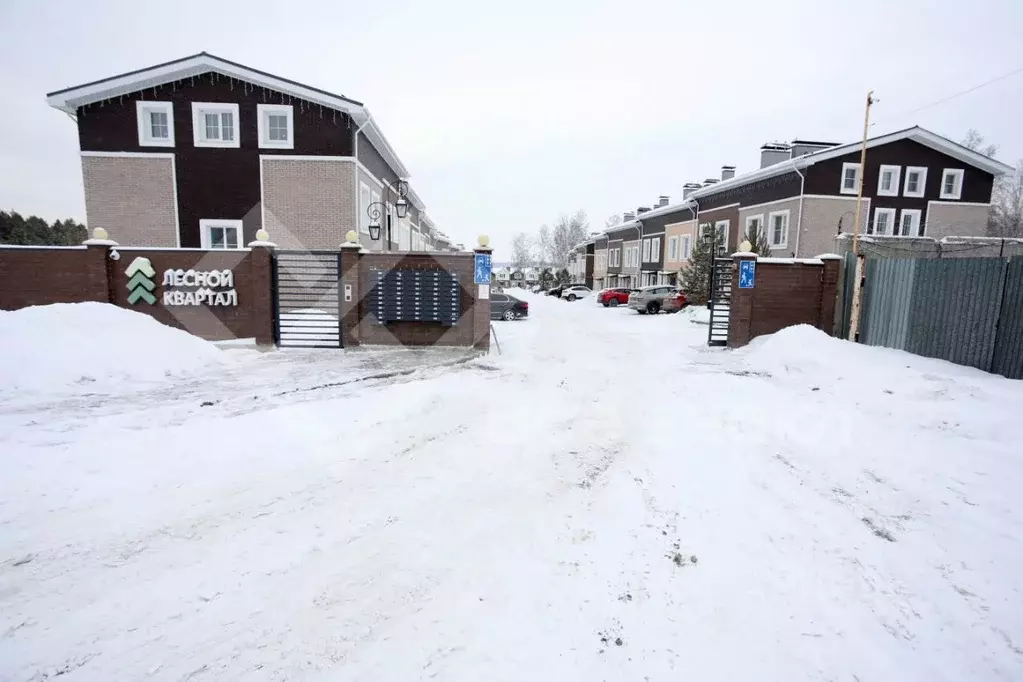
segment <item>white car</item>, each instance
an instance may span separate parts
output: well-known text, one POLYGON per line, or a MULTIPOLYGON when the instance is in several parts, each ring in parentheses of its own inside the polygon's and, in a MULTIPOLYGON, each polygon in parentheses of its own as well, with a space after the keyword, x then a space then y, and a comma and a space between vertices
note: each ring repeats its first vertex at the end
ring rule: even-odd
POLYGON ((587 287, 580 285, 572 285, 574 286, 564 288, 561 294, 561 298, 565 300, 572 301, 589 296, 593 291, 587 287))

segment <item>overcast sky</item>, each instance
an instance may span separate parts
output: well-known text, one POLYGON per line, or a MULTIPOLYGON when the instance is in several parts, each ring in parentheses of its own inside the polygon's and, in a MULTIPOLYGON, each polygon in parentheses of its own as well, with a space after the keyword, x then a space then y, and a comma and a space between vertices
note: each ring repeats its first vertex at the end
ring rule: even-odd
POLYGON ((1018 0, 913 0, 684 2, 680 0, 609 2, 590 0, 519 0, 500 9, 474 0, 282 2, 278 0, 181 2, 4 0, 0 8, 6 38, 0 45, 0 84, 6 100, 0 110, 0 207, 49 218, 85 216, 75 124, 45 104, 44 93, 203 51, 366 102, 411 172, 414 185, 439 226, 468 246, 481 232, 491 235, 499 260, 507 260, 512 236, 582 208, 597 229, 608 215, 652 203, 660 193, 679 199, 682 183, 718 175, 721 164, 736 164, 739 174, 757 167, 761 143, 798 137, 846 143, 860 138, 865 91, 876 90, 873 134, 918 124, 957 140, 972 126, 1001 147, 997 157, 1014 165, 1023 154, 1023 73, 917 113, 906 113, 1023 66, 1023 3, 1018 0))

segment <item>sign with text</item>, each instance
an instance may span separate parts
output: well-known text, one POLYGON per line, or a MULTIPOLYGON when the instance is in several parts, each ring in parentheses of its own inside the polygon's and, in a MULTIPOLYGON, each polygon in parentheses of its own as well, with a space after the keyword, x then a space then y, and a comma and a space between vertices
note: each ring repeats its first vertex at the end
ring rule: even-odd
MULTIPOLYGON (((168 269, 163 272, 161 300, 163 306, 238 306, 238 298, 233 279, 233 271, 229 269, 204 271, 200 270, 168 269)), ((156 290, 156 271, 149 259, 139 256, 132 261, 125 272, 128 279, 127 287, 129 291, 128 304, 137 304, 140 300, 152 306, 157 303, 156 290)))

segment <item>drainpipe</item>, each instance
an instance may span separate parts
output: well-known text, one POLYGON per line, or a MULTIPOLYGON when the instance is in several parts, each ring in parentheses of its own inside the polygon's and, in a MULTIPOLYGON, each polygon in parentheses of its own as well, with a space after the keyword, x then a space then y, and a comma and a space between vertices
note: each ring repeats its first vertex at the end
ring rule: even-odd
POLYGON ((353 168, 355 178, 354 189, 355 194, 354 207, 355 217, 354 226, 355 232, 360 232, 359 228, 361 220, 360 201, 361 196, 358 184, 359 173, 358 156, 358 145, 359 135, 366 126, 368 126, 372 119, 371 115, 367 112, 367 119, 355 132, 353 136, 353 154, 355 161, 353 168))
POLYGON ((637 220, 637 222, 640 224, 636 226, 637 233, 637 237, 639 244, 638 248, 639 248, 641 258, 640 259, 640 264, 638 265, 638 269, 637 280, 639 280, 639 286, 642 286, 642 275, 643 271, 642 266, 642 243, 643 239, 642 234, 642 222, 637 220))
POLYGON ((800 244, 802 229, 802 218, 804 198, 805 178, 805 174, 799 170, 794 161, 793 164, 793 170, 800 176, 801 180, 800 199, 798 212, 796 241, 794 257, 800 257, 800 244))

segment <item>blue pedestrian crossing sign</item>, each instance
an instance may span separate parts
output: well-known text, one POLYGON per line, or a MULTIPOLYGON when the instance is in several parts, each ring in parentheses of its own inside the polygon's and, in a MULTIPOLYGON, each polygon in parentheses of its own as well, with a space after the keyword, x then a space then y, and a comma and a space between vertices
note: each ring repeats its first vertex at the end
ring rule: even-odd
POLYGON ((754 288, 755 280, 755 270, 756 262, 743 260, 739 264, 739 288, 754 288))
POLYGON ((489 285, 491 282, 491 255, 487 254, 475 254, 474 273, 474 284, 485 284, 489 285))

